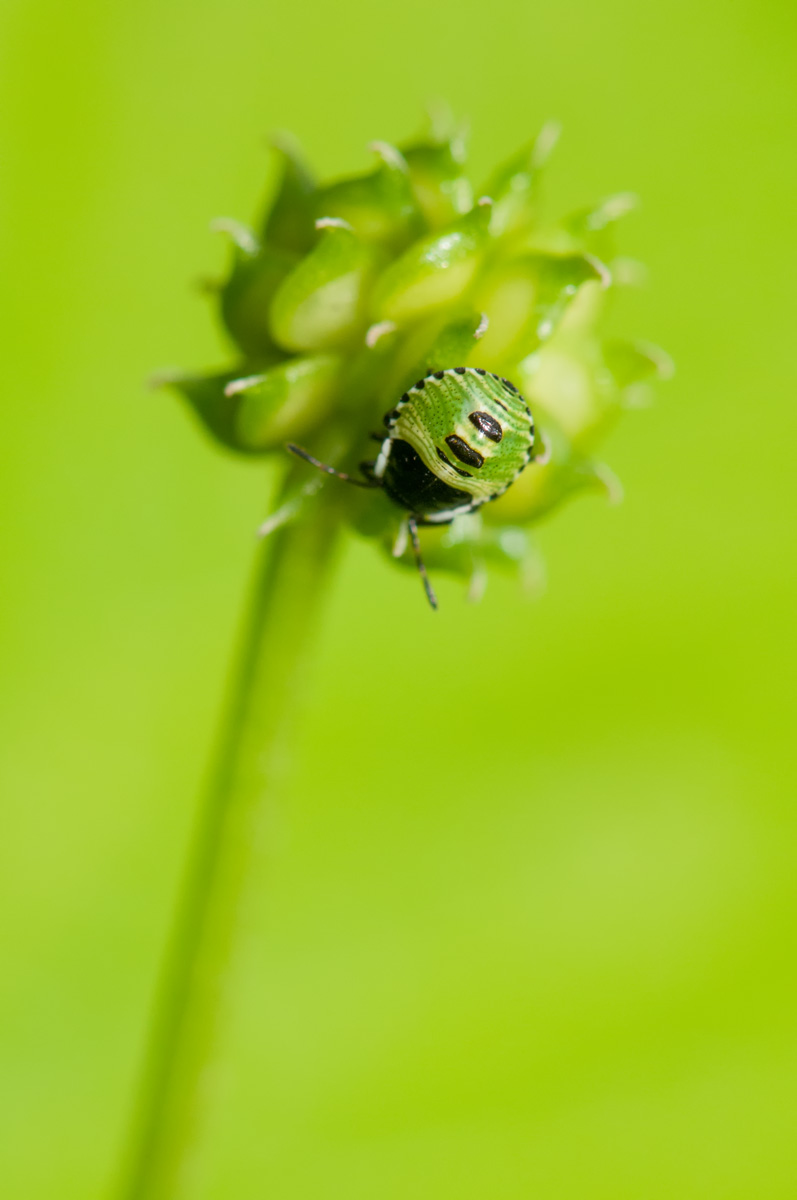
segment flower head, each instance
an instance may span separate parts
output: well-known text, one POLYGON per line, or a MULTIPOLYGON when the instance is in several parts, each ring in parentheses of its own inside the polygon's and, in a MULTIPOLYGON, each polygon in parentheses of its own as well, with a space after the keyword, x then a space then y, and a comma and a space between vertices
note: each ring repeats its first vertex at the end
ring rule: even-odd
POLYGON ((218 372, 170 377, 210 433, 227 447, 242 454, 286 456, 286 443, 314 465, 333 464, 324 474, 293 460, 280 507, 262 526, 265 534, 324 499, 323 488, 343 486, 328 477, 336 473, 362 484, 342 500, 352 526, 378 541, 395 561, 412 566, 421 546, 429 564, 467 576, 474 597, 483 589, 487 564, 507 565, 529 581, 537 574, 527 527, 576 492, 595 488, 616 499, 620 489, 615 476, 594 457, 597 445, 625 407, 637 405, 646 381, 671 369, 666 354, 647 343, 606 340, 600 330, 611 292, 634 276, 633 265, 613 255, 613 225, 634 203, 623 193, 553 222, 542 217, 539 179, 559 132, 552 124, 475 190, 465 173, 466 143, 459 127, 439 124, 404 148, 373 142, 374 167, 364 174, 326 184, 317 183, 288 139, 275 144, 282 172, 275 197, 255 229, 227 219, 214 224, 231 242, 229 276, 216 289, 219 314, 234 346, 234 363, 218 372), (517 402, 528 450, 503 438, 501 384, 517 402), (415 472, 411 489, 394 485, 399 470, 415 472), (445 388, 422 392, 424 380, 445 377, 445 388), (466 500, 439 500, 443 487, 466 500), (440 405, 449 405, 438 427, 435 423, 440 405), (472 426, 453 424, 459 412, 472 426))

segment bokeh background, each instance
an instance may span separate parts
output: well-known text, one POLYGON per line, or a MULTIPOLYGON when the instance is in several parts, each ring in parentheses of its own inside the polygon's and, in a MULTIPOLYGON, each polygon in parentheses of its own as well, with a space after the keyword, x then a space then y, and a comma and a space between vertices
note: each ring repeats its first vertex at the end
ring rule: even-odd
POLYGON ((653 409, 627 417, 606 450, 628 493, 622 508, 580 499, 541 528, 549 590, 531 606, 499 578, 479 609, 466 604, 457 584, 438 579, 442 612, 430 614, 413 575, 391 569, 366 543, 347 542, 317 644, 310 696, 267 820, 231 991, 191 1198, 545 1200, 776 1200, 794 1195, 797 1166, 795 614, 795 272, 797 9, 776 0, 533 3, 418 0, 378 7, 356 0, 279 5, 247 0, 17 0, 2 7, 2 580, 0 647, 2 1193, 17 1200, 110 1197, 160 957, 167 935, 259 523, 269 507, 269 474, 215 450, 171 397, 144 389, 153 368, 221 363, 224 346, 194 281, 219 269, 224 250, 207 230, 214 215, 252 216, 268 175, 267 132, 290 127, 322 173, 364 169, 370 138, 398 141, 417 130, 426 98, 441 94, 470 119, 476 177, 556 116, 566 129, 546 184, 552 210, 632 187, 644 201, 623 227, 622 248, 650 265, 650 285, 617 307, 617 329, 665 345, 679 366, 653 409))

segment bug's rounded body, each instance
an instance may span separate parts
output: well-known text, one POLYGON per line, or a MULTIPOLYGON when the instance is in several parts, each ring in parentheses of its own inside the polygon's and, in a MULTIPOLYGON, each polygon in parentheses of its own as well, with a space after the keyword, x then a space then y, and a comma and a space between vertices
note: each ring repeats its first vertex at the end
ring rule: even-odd
POLYGON ((535 438, 534 424, 529 408, 512 383, 477 367, 458 367, 436 372, 418 381, 385 417, 387 432, 373 470, 374 479, 381 484, 392 501, 415 518, 418 524, 445 524, 504 493, 531 460, 535 438))
POLYGON ((535 442, 534 422, 527 404, 511 382, 480 368, 456 367, 430 373, 413 385, 383 418, 387 430, 376 462, 360 464, 366 479, 358 479, 324 463, 291 442, 287 448, 324 472, 361 487, 380 487, 406 513, 405 524, 428 599, 434 609, 438 605, 421 557, 418 525, 445 525, 503 494, 531 461, 535 442))

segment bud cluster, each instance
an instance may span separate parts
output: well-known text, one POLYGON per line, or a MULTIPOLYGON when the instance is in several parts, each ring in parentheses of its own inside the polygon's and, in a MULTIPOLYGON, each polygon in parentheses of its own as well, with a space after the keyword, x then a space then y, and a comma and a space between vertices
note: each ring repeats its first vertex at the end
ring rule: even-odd
MULTIPOLYGON (((551 124, 475 191, 465 173, 466 153, 463 131, 447 122, 401 148, 374 142, 375 167, 364 175, 318 184, 288 140, 275 144, 282 171, 276 193, 255 229, 227 219, 214 224, 230 241, 232 260, 226 281, 213 288, 222 320, 236 352, 229 368, 204 375, 172 375, 167 381, 184 396, 209 432, 228 448, 249 455, 285 454, 285 442, 299 442, 313 454, 356 474, 359 461, 373 456, 382 418, 412 382, 433 371, 465 365, 484 369, 512 380, 530 405, 542 444, 536 458, 502 497, 446 527, 422 530, 424 556, 430 564, 469 577, 473 596, 481 592, 488 562, 515 568, 527 582, 535 577, 535 559, 525 528, 569 496, 591 487, 616 498, 620 484, 594 456, 596 446, 624 408, 639 405, 648 381, 671 370, 666 354, 647 343, 607 340, 599 332, 610 293, 639 275, 637 265, 613 256, 612 226, 634 203, 623 193, 551 223, 540 212, 540 176, 559 132, 551 124)), ((382 494, 350 488, 343 503, 354 528, 377 539, 398 562, 413 565, 404 540, 397 537, 402 515, 382 494)), ((324 502, 323 490, 340 484, 293 462, 281 508, 263 525, 263 533, 301 516, 308 505, 324 502)))

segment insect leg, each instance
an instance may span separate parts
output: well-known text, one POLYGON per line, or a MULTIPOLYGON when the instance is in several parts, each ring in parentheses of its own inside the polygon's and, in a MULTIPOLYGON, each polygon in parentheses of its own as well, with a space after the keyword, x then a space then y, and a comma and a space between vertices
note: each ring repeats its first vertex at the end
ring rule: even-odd
POLYGON ((422 580, 428 601, 433 609, 437 611, 438 605, 437 599, 428 577, 425 566, 421 557, 417 526, 414 515, 409 515, 407 519, 407 524, 409 531, 418 570, 422 580))
POLYGON ((324 472, 356 486, 368 488, 378 487, 382 485, 372 480, 359 479, 323 463, 304 449, 292 443, 286 443, 287 450, 324 472))

